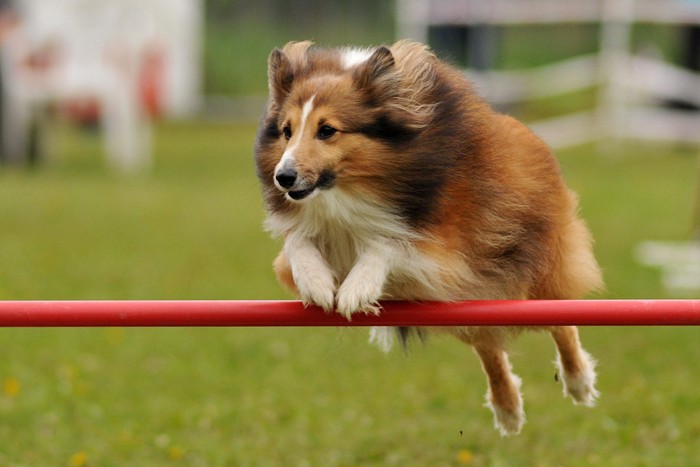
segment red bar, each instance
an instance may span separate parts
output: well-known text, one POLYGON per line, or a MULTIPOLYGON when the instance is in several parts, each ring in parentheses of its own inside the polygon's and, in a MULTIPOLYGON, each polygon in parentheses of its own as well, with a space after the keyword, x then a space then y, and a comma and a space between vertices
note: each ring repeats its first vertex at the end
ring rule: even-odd
POLYGON ((601 325, 700 325, 700 300, 576 300, 554 301, 545 300, 509 301, 421 302, 382 302, 384 309, 380 316, 353 315, 352 322, 335 313, 325 313, 314 305, 306 308, 298 301, 239 301, 0 301, 0 327, 69 327, 136 326, 140 327, 211 326, 458 326, 503 325, 526 326, 569 325, 597 326, 601 325))

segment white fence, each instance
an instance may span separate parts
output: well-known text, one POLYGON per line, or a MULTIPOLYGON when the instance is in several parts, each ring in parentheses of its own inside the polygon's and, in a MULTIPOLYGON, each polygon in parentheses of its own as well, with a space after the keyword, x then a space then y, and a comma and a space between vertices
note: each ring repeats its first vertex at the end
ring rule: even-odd
POLYGON ((634 54, 630 46, 631 27, 636 23, 700 24, 700 2, 670 0, 397 0, 397 32, 399 37, 427 42, 429 27, 435 25, 498 25, 502 27, 529 24, 545 25, 555 23, 600 23, 599 49, 593 54, 569 59, 537 68, 515 71, 467 71, 490 101, 498 103, 552 96, 598 86, 599 96, 595 109, 531 123, 531 127, 555 147, 568 146, 605 138, 634 138, 672 140, 700 143, 700 118, 696 115, 657 108, 653 104, 661 99, 673 98, 700 105, 700 75, 659 60, 634 54))

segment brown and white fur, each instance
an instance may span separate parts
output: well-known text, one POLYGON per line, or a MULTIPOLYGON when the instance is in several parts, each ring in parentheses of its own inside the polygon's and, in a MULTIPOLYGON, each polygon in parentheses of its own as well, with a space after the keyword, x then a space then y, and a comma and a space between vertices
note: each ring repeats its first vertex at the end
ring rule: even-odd
MULTIPOLYGON (((307 302, 351 319, 352 313, 380 313, 379 300, 575 299, 602 286, 601 272, 592 253, 591 236, 577 213, 577 196, 565 186, 556 158, 546 144, 515 119, 497 113, 477 95, 461 73, 437 59, 424 45, 403 40, 391 46, 368 49, 323 49, 306 42, 290 43, 269 55, 269 100, 256 138, 255 156, 268 216, 265 227, 274 235, 284 237, 283 249, 273 265, 279 281, 307 302)), ((524 421, 519 377, 512 374, 505 343, 522 330, 514 327, 463 327, 442 329, 474 347, 488 379, 487 405, 493 410, 497 429, 503 434, 519 433, 524 421)), ((576 327, 547 327, 556 344, 564 391, 577 403, 592 406, 596 398, 594 360, 581 348, 576 327)), ((388 350, 393 340, 392 329, 374 328, 370 338, 388 350)))

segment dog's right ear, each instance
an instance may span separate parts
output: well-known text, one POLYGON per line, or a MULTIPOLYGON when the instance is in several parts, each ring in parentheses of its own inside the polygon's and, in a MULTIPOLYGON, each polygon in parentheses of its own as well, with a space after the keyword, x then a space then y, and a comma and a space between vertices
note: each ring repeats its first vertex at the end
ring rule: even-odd
POLYGON ((310 41, 302 41, 300 42, 289 42, 281 49, 274 49, 270 55, 268 61, 268 82, 271 95, 274 102, 279 103, 284 99, 291 90, 295 75, 301 72, 307 65, 308 60, 307 51, 314 44, 310 41))
POLYGON ((268 80, 269 90, 272 100, 277 103, 281 102, 290 91, 293 80, 293 72, 291 64, 287 56, 280 50, 276 48, 271 53, 268 60, 268 80))

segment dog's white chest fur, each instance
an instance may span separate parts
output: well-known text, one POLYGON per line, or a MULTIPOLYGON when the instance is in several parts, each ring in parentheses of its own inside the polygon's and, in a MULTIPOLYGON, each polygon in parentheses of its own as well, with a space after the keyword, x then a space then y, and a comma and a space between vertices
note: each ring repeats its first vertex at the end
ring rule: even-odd
POLYGON ((345 193, 337 188, 322 192, 301 206, 301 210, 293 216, 272 214, 266 222, 267 229, 277 235, 281 235, 288 239, 302 237, 309 240, 320 252, 331 268, 337 280, 341 281, 345 278, 357 261, 359 255, 368 250, 401 250, 400 245, 416 237, 397 217, 373 203, 345 193))
POLYGON ((380 298, 423 299, 445 299, 440 273, 441 266, 414 247, 415 243, 420 237, 403 223, 400 218, 375 203, 346 193, 337 188, 322 192, 304 204, 294 215, 272 213, 265 226, 275 234, 285 237, 284 251, 290 264, 296 285, 303 300, 329 309, 334 308, 348 317, 356 311, 373 312, 377 310, 376 303, 380 298))

